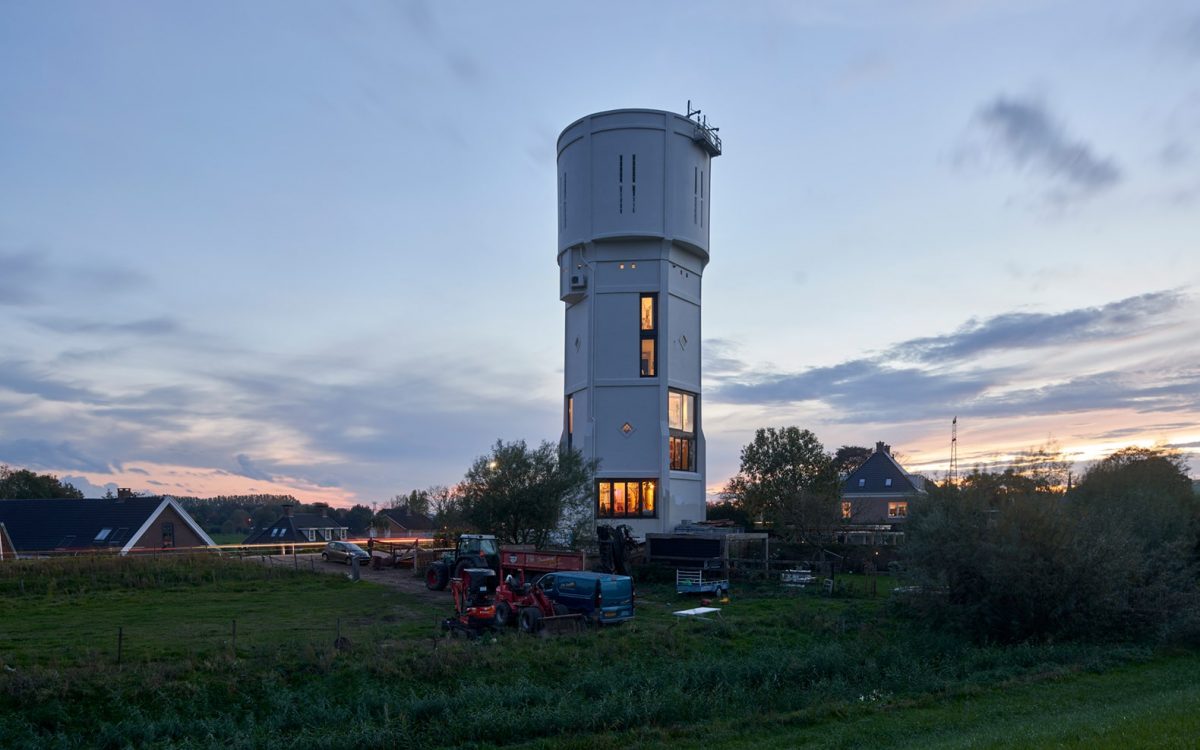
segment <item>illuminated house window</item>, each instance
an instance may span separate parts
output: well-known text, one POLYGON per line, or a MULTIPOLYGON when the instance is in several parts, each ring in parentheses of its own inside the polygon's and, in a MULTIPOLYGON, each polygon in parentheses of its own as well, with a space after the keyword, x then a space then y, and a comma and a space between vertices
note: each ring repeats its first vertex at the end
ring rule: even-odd
POLYGON ((657 310, 657 294, 642 294, 640 300, 640 377, 654 377, 656 373, 657 310))
POLYGON ((907 502, 888 502, 888 514, 889 518, 905 518, 907 515, 907 502))
POLYGON ((567 397, 567 407, 566 411, 567 415, 567 432, 566 445, 568 450, 572 450, 573 446, 574 418, 574 397, 571 395, 567 397))
POLYGON ((655 517, 657 480, 636 480, 606 479, 597 481, 597 518, 648 518, 655 517))
POLYGON ((848 501, 843 501, 841 505, 842 518, 845 520, 850 520, 852 516, 852 503, 848 501))
POLYGON ((670 389, 668 401, 670 464, 671 470, 695 472, 696 467, 695 394, 670 389))

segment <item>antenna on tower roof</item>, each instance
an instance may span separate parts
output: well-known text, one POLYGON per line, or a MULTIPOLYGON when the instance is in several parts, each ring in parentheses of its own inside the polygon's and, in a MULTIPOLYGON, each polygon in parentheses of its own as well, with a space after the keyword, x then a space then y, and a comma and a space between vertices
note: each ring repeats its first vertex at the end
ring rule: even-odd
POLYGON ((952 433, 950 455, 949 480, 952 486, 958 486, 958 465, 957 442, 957 415, 952 419, 952 433))

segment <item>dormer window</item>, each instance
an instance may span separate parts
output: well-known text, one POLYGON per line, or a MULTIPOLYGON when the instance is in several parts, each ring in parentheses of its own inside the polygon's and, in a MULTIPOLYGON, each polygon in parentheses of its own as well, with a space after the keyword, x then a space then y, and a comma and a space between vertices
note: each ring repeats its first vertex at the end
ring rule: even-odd
POLYGON ((892 479, 890 478, 886 478, 885 481, 885 487, 891 487, 892 485, 892 479))
POLYGON ((865 478, 860 478, 858 481, 858 487, 861 488, 865 487, 865 478))

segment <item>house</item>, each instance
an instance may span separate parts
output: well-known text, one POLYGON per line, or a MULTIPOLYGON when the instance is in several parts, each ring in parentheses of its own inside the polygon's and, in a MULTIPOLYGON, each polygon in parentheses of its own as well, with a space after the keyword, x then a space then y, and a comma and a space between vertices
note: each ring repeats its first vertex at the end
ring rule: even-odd
POLYGON ((891 447, 882 442, 877 442, 874 453, 843 480, 841 487, 841 515, 846 541, 866 544, 897 542, 896 533, 902 531, 911 501, 926 494, 924 476, 908 473, 892 456, 891 447))
POLYGON ((348 527, 325 515, 306 513, 293 514, 293 506, 289 504, 283 505, 284 515, 268 526, 254 532, 247 537, 243 544, 302 543, 339 540, 346 540, 348 532, 348 527))
POLYGON ((10 537, 9 537, 6 526, 0 522, 0 561, 11 560, 16 558, 16 552, 10 537))
POLYGON ((385 524, 377 533, 374 528, 371 532, 379 538, 432 538, 437 528, 436 523, 429 517, 423 514, 412 512, 402 508, 392 508, 380 512, 377 521, 385 524))
POLYGON ((20 499, 0 501, 0 559, 8 559, 10 552, 20 557, 48 553, 110 551, 124 555, 131 552, 216 546, 212 540, 175 499, 167 496, 139 497, 123 493, 115 498, 87 499, 20 499))

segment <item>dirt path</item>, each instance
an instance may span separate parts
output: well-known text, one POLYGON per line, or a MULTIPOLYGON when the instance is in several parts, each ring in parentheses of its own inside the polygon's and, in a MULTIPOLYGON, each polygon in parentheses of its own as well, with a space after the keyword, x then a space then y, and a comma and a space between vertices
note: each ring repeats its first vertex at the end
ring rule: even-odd
MULTIPOLYGON (((384 585, 434 602, 449 602, 450 598, 446 591, 431 591, 426 588, 423 577, 414 575, 410 568, 383 568, 376 570, 368 566, 360 566, 360 579, 384 585)), ((292 556, 265 556, 265 564, 290 567, 328 575, 350 576, 350 567, 343 563, 336 563, 323 561, 319 554, 311 553, 292 556)), ((262 563, 264 558, 260 556, 249 556, 244 559, 262 563)))

